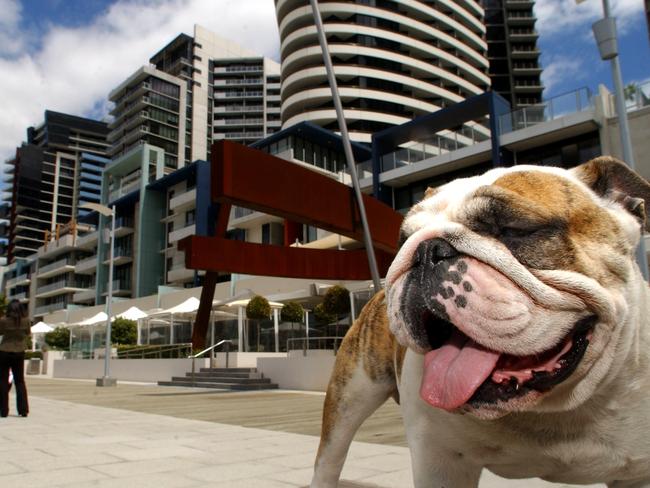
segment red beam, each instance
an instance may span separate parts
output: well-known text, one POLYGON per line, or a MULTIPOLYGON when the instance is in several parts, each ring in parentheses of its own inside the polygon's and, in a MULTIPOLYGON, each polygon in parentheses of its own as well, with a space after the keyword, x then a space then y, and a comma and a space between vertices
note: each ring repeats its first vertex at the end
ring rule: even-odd
MULTIPOLYGON (((363 242, 363 230, 352 188, 342 184, 335 179, 261 151, 228 141, 219 141, 212 146, 212 157, 211 184, 213 201, 230 203, 345 235, 359 241, 363 242)), ((390 252, 396 251, 402 215, 373 197, 363 195, 371 235, 375 247, 390 252)))
MULTIPOLYGON (((322 250, 251 243, 215 237, 190 236, 178 242, 178 248, 185 251, 185 264, 188 269, 194 269, 255 275, 313 279, 354 280, 366 280, 371 278, 365 250, 322 250)), ((377 249, 378 266, 381 275, 385 275, 394 255, 377 249)))

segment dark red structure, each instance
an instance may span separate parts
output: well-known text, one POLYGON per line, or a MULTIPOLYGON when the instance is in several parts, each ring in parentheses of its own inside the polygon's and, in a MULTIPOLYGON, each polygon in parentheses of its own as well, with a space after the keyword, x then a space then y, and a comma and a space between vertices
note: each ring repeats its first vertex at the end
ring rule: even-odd
MULTIPOLYGON (((362 280, 371 278, 365 250, 324 250, 250 243, 225 239, 231 205, 236 205, 287 219, 289 231, 285 230, 285 242, 290 242, 297 224, 307 224, 362 241, 362 227, 352 189, 332 178, 258 150, 228 141, 221 141, 213 145, 210 182, 212 212, 206 212, 216 221, 202 227, 211 229, 208 236, 190 236, 179 242, 179 249, 184 250, 187 269, 206 270, 200 304, 192 337, 194 347, 203 348, 218 272, 298 278, 319 279, 362 280)), ((385 274, 396 252, 402 215, 372 197, 364 195, 364 203, 381 275, 385 274)))

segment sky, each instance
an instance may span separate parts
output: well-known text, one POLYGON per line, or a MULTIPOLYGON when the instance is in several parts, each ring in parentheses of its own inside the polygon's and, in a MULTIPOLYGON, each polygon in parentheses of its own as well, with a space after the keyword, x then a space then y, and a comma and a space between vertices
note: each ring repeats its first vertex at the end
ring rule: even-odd
MULTIPOLYGON (((0 0, 0 165, 14 154, 15 149, 25 138, 27 127, 40 124, 46 109, 101 119, 109 112, 108 93, 137 69, 148 62, 149 57, 180 33, 192 34, 194 24, 198 23, 221 36, 239 43, 254 51, 279 61, 279 38, 273 0, 0 0)), ((588 0, 577 6, 574 0, 536 0, 536 13, 546 98, 586 86, 595 91, 600 83, 612 88, 610 63, 601 61, 591 31, 591 24, 602 16, 602 0, 588 0)), ((643 8, 643 0, 609 0, 618 23, 621 64, 625 83, 650 81, 650 43, 643 8)))

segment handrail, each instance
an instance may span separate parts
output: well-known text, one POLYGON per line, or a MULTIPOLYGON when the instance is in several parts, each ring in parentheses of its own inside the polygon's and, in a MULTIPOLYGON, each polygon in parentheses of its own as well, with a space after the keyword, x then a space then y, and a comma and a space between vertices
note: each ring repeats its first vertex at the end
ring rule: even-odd
POLYGON ((318 337, 311 337, 295 338, 291 338, 287 339, 287 353, 293 349, 289 348, 289 342, 303 341, 303 346, 302 348, 303 352, 303 356, 306 356, 308 348, 308 342, 310 341, 333 340, 333 349, 335 356, 338 348, 337 346, 337 342, 340 343, 344 337, 338 336, 326 336, 318 337))
POLYGON ((135 355, 144 359, 147 356, 153 356, 157 355, 162 358, 162 353, 167 353, 173 351, 187 349, 191 350, 191 343, 180 343, 182 344, 168 345, 160 345, 158 348, 157 345, 147 345, 137 348, 129 349, 118 353, 118 358, 128 359, 135 355))
POLYGON ((192 359, 191 380, 192 386, 195 386, 195 360, 200 357, 209 351, 211 353, 210 360, 210 365, 212 368, 213 362, 216 358, 215 349, 223 344, 226 344, 225 353, 226 351, 226 368, 230 367, 229 366, 229 358, 230 346, 233 341, 225 339, 218 342, 200 352, 193 355, 187 356, 192 359))

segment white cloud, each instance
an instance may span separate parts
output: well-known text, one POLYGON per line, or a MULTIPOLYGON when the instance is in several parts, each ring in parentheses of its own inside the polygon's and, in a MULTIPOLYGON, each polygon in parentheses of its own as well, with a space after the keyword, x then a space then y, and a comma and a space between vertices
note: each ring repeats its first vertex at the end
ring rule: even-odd
POLYGON ((542 81, 544 85, 546 93, 552 92, 553 88, 569 79, 576 82, 586 78, 583 60, 579 58, 558 56, 552 58, 544 67, 542 74, 542 81))
MULTIPOLYGON (((589 31, 593 22, 603 17, 602 0, 587 0, 580 4, 576 4, 575 0, 537 0, 534 9, 537 20, 537 28, 542 36, 561 33, 566 34, 570 29, 585 26, 589 31)), ((623 33, 629 24, 643 14, 643 0, 611 0, 610 3, 613 17, 617 19, 617 27, 623 33)))
POLYGON ((18 0, 0 0, 0 55, 12 55, 20 51, 23 47, 23 39, 20 34, 18 26, 21 18, 21 6, 18 0))
MULTIPOLYGON (((104 13, 95 18, 91 24, 82 27, 66 28, 54 25, 44 35, 37 51, 31 53, 15 49, 0 51, 0 107, 0 162, 12 156, 15 148, 24 140, 27 126, 41 124, 46 109, 80 115, 105 113, 107 94, 143 64, 147 64, 150 57, 182 31, 192 36, 194 24, 200 24, 222 37, 236 42, 262 55, 278 58, 279 42, 273 0, 118 0, 104 13)), ((20 17, 20 8, 15 0, 0 0, 0 32, 7 28, 14 29, 16 46, 26 46, 26 38, 20 38, 17 27, 20 17)))

